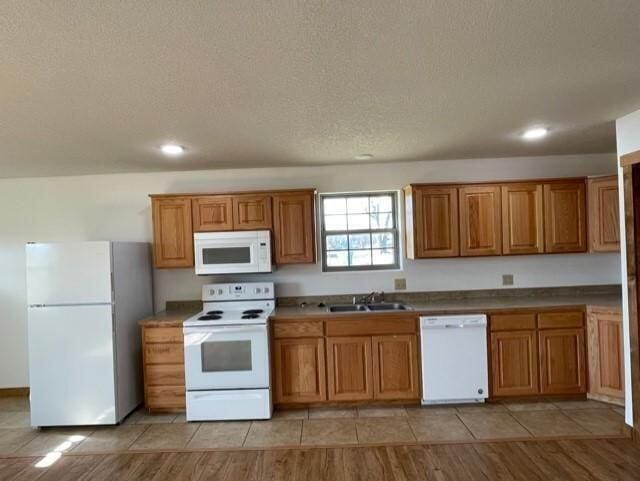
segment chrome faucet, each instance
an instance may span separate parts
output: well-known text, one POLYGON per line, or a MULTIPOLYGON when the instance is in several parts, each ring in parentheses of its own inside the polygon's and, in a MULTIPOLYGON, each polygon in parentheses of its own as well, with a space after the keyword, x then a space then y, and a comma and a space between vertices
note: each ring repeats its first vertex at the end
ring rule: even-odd
POLYGON ((376 291, 370 293, 359 298, 355 296, 353 298, 353 304, 370 304, 378 302, 384 302, 384 290, 379 293, 376 291))

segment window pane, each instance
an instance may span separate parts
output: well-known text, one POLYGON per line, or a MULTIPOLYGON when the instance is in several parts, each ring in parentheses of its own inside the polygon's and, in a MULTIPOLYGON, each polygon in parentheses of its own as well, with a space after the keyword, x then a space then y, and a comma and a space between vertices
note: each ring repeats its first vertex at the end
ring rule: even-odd
POLYGON ((356 213, 369 213, 369 197, 348 197, 347 200, 347 210, 349 214, 356 213))
POLYGON ((370 212, 374 213, 379 212, 392 212, 393 208, 392 207, 392 196, 375 196, 370 198, 370 212))
POLYGON ((349 251, 350 263, 351 266, 371 265, 371 250, 360 250, 358 251, 349 251))
POLYGON ((389 265, 394 264, 395 260, 395 254, 394 249, 373 249, 372 251, 373 265, 389 265))
POLYGON ((328 231, 347 230, 347 219, 346 215, 325 215, 325 229, 328 231))
POLYGON ((371 246, 371 239, 370 234, 349 234, 349 249, 353 250, 354 249, 369 249, 371 246))
POLYGON ((355 214, 348 216, 348 230, 367 230, 370 228, 369 219, 369 214, 355 214))
POLYGON ((391 233, 372 233, 372 248, 394 248, 394 235, 391 233))
POLYGON ((348 248, 347 235, 327 235, 326 238, 326 246, 327 250, 347 250, 348 248))
POLYGON ((326 261, 328 267, 346 267, 349 265, 348 258, 348 251, 332 251, 330 252, 326 252, 326 261))
POLYGON ((346 214, 346 199, 343 197, 340 198, 325 198, 323 202, 323 209, 325 214, 346 214))
POLYGON ((393 222, 393 218, 392 213, 379 213, 373 214, 372 212, 371 217, 371 229, 389 229, 394 227, 393 222))

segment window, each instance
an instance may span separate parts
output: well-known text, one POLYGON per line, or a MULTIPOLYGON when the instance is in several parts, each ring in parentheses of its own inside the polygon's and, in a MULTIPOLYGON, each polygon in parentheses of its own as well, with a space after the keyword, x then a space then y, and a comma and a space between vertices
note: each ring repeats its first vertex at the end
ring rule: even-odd
POLYGON ((399 268, 399 248, 397 222, 397 192, 366 193, 334 194, 321 194, 322 255, 323 271, 377 270, 399 268))

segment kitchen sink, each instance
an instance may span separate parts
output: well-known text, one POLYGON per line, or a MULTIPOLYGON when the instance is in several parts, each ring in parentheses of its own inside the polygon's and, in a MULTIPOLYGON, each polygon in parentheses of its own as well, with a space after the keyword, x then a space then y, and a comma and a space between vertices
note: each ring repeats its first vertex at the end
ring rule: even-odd
POLYGON ((366 312, 389 311, 401 311, 410 310, 411 308, 404 304, 398 303, 375 303, 371 304, 341 304, 329 305, 328 308, 329 312, 366 312))

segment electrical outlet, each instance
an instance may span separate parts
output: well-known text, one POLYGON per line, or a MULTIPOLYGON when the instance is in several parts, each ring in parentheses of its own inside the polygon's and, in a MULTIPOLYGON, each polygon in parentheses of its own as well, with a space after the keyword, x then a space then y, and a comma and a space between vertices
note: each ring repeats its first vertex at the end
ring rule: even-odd
POLYGON ((503 274, 502 277, 502 285, 505 286, 510 286, 514 285, 514 275, 512 274, 503 274))
POLYGON ((406 279, 404 278, 397 278, 395 279, 394 280, 394 289, 397 290, 406 290, 406 279))

